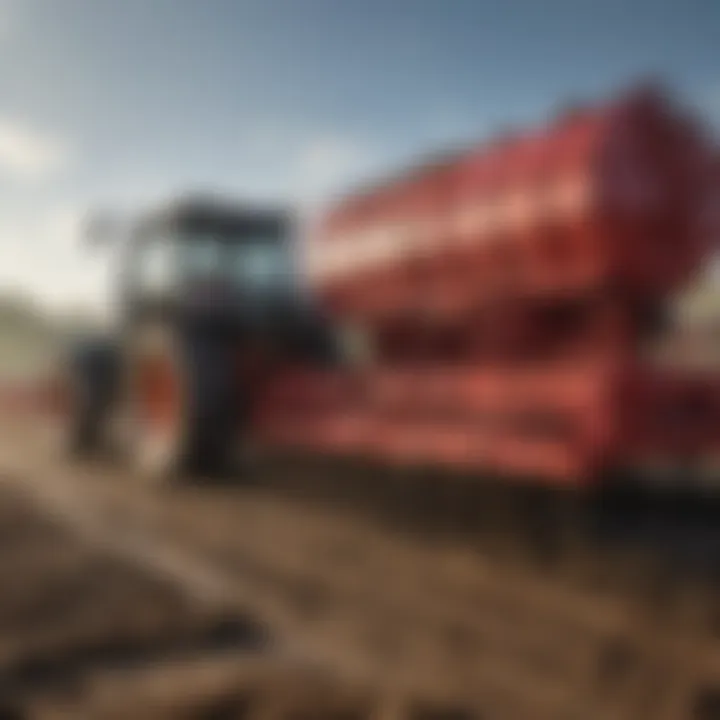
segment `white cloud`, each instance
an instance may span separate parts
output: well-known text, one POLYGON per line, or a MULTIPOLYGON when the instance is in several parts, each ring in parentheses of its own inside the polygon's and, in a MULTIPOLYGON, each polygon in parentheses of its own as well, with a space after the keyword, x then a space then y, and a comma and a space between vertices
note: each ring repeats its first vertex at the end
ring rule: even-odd
POLYGON ((82 247, 80 234, 82 215, 75 207, 59 205, 32 219, 20 217, 13 222, 5 222, 0 228, 0 289, 19 290, 32 296, 50 307, 62 308, 77 305, 86 305, 93 308, 105 309, 110 268, 109 258, 94 256, 82 247))
POLYGON ((329 134, 311 139, 299 148, 293 163, 294 193, 300 201, 313 203, 324 200, 339 187, 355 181, 368 172, 373 163, 374 154, 360 142, 340 135, 329 134))
POLYGON ((342 191, 365 178, 378 167, 378 159, 384 156, 372 143, 351 134, 331 130, 316 130, 285 125, 280 119, 244 128, 240 140, 235 174, 228 182, 241 196, 251 198, 286 198, 305 207, 316 207, 338 191, 342 191))
POLYGON ((60 139, 15 120, 0 117, 0 170, 17 177, 33 180, 45 177, 63 168, 69 160, 70 156, 69 148, 60 139))
POLYGON ((720 135, 720 80, 688 90, 678 90, 678 99, 691 113, 696 114, 703 123, 710 127, 715 134, 720 135))

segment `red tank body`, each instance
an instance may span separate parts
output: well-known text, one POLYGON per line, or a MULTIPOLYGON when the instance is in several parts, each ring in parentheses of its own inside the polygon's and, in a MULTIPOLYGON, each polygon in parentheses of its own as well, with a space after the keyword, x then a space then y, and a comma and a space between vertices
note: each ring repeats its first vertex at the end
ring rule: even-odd
POLYGON ((662 321, 668 297, 695 277, 710 246, 720 239, 718 158, 702 131, 657 93, 637 91, 599 108, 565 115, 543 130, 526 132, 440 160, 337 203, 308 243, 307 268, 317 293, 337 317, 371 331, 375 361, 359 370, 298 372, 274 378, 260 400, 256 421, 257 436, 265 443, 404 465, 426 465, 568 484, 589 484, 612 470, 661 461, 665 465, 720 453, 720 381, 662 367, 644 357, 642 347, 667 328, 662 321))
POLYGON ((588 292, 609 286, 645 298, 660 298, 689 279, 701 260, 704 237, 699 229, 700 201, 710 159, 702 133, 660 96, 643 90, 596 109, 568 114, 544 129, 501 139, 417 170, 338 204, 308 243, 307 269, 316 288, 337 311, 366 322, 410 312, 450 314, 483 305, 488 299, 588 292))

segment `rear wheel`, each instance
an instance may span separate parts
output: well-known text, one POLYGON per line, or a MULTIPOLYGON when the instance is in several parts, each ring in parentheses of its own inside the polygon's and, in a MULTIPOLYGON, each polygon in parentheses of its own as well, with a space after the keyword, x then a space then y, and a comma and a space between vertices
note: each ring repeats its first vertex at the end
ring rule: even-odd
POLYGON ((150 346, 146 344, 134 346, 128 362, 128 382, 124 412, 125 440, 134 467, 144 478, 158 482, 169 481, 190 475, 222 473, 231 470, 238 426, 237 411, 239 401, 230 350, 227 344, 205 338, 184 338, 179 340, 170 333, 163 333, 161 339, 150 346))

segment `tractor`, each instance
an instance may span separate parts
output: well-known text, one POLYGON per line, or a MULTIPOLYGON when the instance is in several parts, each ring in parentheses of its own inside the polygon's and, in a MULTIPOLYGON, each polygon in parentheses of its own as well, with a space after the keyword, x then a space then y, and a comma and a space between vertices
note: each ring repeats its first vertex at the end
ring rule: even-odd
POLYGON ((290 363, 315 365, 335 362, 337 352, 332 328, 298 283, 294 255, 295 218, 289 209, 251 207, 196 195, 180 199, 143 214, 118 233, 118 225, 96 220, 87 232, 90 241, 120 242, 117 270, 116 316, 111 332, 74 341, 63 356, 61 382, 63 446, 74 456, 85 456, 110 449, 121 452, 144 477, 158 479, 227 471, 237 461, 244 430, 251 416, 254 397, 275 368, 290 363))

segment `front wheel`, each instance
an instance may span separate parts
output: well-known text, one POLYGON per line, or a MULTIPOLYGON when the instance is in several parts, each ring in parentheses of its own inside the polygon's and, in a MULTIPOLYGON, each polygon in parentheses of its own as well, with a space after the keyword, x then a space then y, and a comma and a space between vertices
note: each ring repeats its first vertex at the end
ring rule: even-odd
POLYGON ((116 374, 116 360, 114 348, 109 342, 97 340, 83 343, 61 360, 51 384, 53 410, 58 419, 56 432, 63 453, 74 458, 83 458, 96 453, 105 447, 107 426, 112 407, 116 374))

